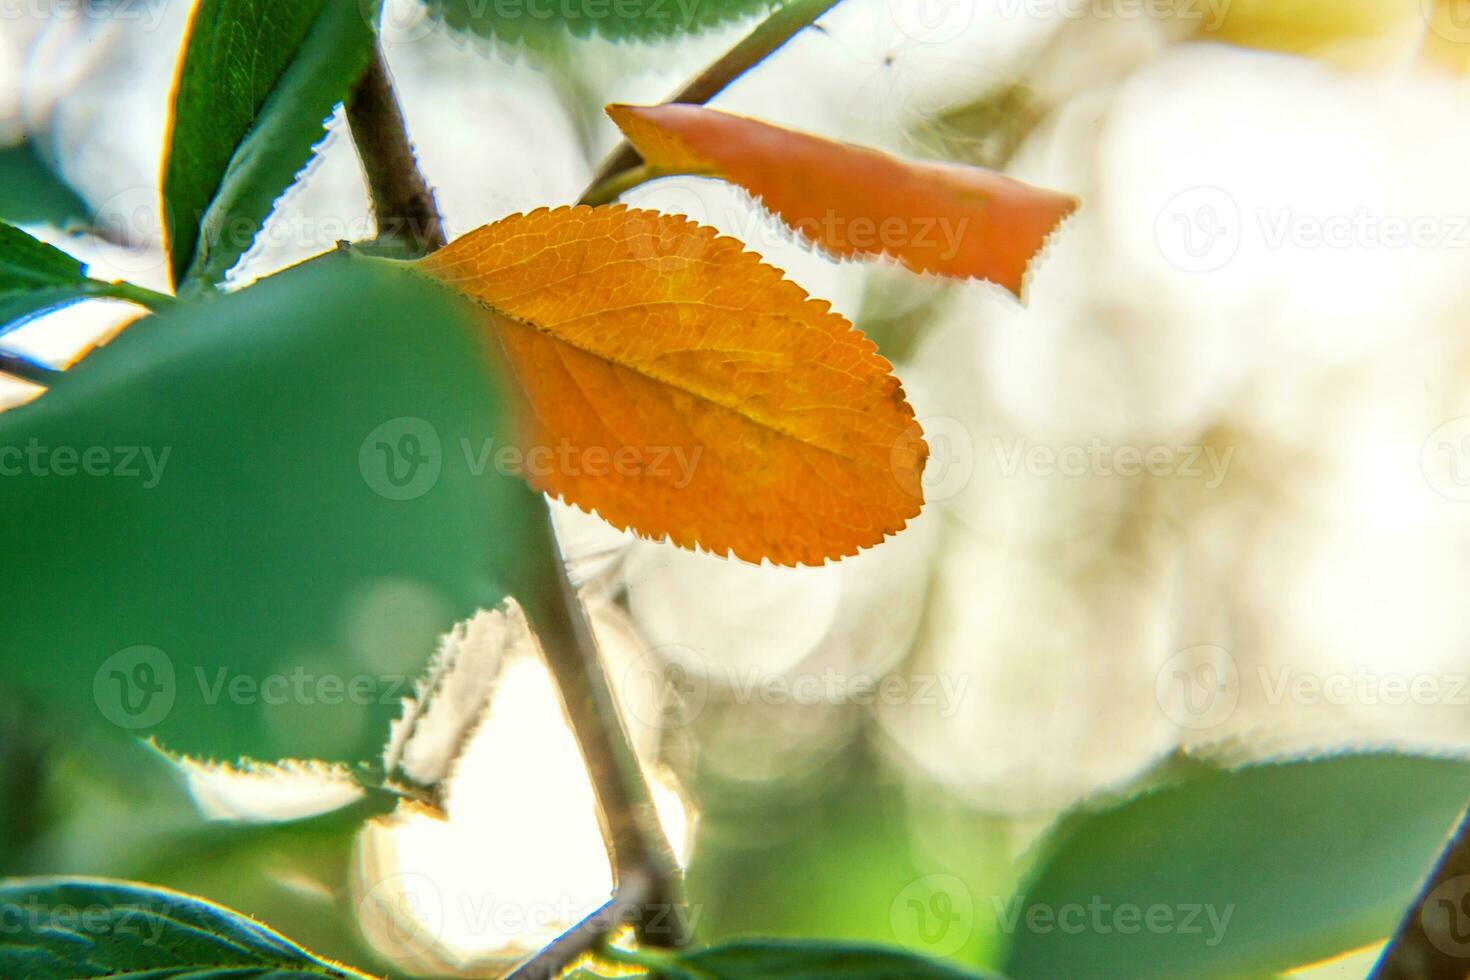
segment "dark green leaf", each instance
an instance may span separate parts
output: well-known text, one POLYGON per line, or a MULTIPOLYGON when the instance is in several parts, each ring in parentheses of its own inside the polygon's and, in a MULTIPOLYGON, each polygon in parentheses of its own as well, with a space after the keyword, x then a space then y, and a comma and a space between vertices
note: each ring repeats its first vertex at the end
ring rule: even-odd
POLYGON ((12 600, 0 606, 0 675, 80 718, 155 737, 170 750, 206 757, 306 757, 353 762, 374 758, 442 633, 479 608, 494 608, 528 566, 542 505, 518 477, 497 472, 490 450, 500 448, 502 413, 477 317, 454 295, 391 262, 344 255, 323 257, 232 295, 202 297, 136 323, 67 373, 40 399, 0 415, 0 466, 10 540, 0 584, 12 600))
POLYGON ((426 0, 433 14, 456 29, 537 49, 552 48, 568 35, 583 38, 593 34, 615 41, 655 41, 698 32, 761 15, 782 4, 783 0, 556 0, 426 0))
POLYGON ((813 940, 750 939, 737 941, 685 955, 681 960, 694 969, 697 977, 724 980, 804 980, 808 978, 839 977, 849 980, 979 980, 983 975, 931 958, 918 956, 898 949, 875 945, 813 940))
POLYGON ((176 284, 191 276, 218 283, 252 243, 280 195, 291 186, 323 135, 323 126, 368 62, 374 40, 375 0, 202 0, 193 18, 181 65, 163 180, 164 214, 172 274, 176 284))
POLYGON ((223 907, 176 892, 104 879, 12 879, 0 886, 0 914, 7 927, 0 931, 0 975, 38 980, 71 980, 90 977, 145 976, 153 980, 187 977, 196 980, 254 977, 299 977, 362 978, 367 975, 320 958, 268 928, 223 907))
POLYGON ((88 208, 77 195, 37 154, 32 144, 27 141, 0 150, 0 219, 19 224, 42 223, 63 227, 87 221, 88 208))
POLYGON ((1196 773, 1177 783, 1113 806, 1080 812, 1062 822, 1046 844, 1027 888, 996 913, 1013 936, 1004 967, 1009 975, 1026 980, 1047 980, 1060 976, 1196 977, 1257 976, 1298 966, 1386 937, 1413 896, 1470 793, 1470 762, 1381 752, 1196 773))
POLYGON ((21 324, 27 317, 84 297, 113 295, 116 291, 114 285, 87 278, 84 265, 74 258, 10 225, 0 222, 0 336, 21 324))

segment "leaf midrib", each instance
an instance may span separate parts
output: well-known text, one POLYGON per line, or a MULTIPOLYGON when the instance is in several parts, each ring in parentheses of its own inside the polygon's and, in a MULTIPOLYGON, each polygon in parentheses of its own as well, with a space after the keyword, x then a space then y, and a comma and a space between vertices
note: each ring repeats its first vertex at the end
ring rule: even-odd
POLYGON ((809 448, 819 451, 869 470, 881 470, 882 466, 874 464, 872 460, 859 458, 819 444, 785 429, 773 420, 759 417, 740 404, 730 404, 715 395, 653 372, 644 366, 628 364, 586 345, 576 343, 547 327, 532 320, 510 314, 481 298, 460 293, 493 316, 518 325, 550 340, 588 355, 614 368, 625 370, 736 415, 753 425, 809 448))

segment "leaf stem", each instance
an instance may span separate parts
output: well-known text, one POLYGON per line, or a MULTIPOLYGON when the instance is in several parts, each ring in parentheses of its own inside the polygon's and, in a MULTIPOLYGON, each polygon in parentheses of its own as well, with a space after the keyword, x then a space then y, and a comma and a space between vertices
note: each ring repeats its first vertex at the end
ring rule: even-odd
POLYGON ((434 194, 420 171, 381 48, 375 45, 367 67, 355 84, 346 103, 347 120, 365 172, 377 225, 378 237, 402 244, 417 257, 445 246, 446 239, 434 194))
MULTIPOLYGON (((841 0, 793 0, 770 15, 734 46, 690 81, 667 102, 700 105, 707 103, 739 77, 771 55, 841 0)), ((612 183, 642 163, 641 156, 624 139, 607 155, 578 204, 606 203, 652 175, 622 186, 612 183), (611 184, 617 189, 611 191, 603 186, 611 184)))
POLYGON ((1457 917, 1470 893, 1470 810, 1466 810, 1443 852, 1376 962, 1367 980, 1420 980, 1424 978, 1457 978, 1465 976, 1466 949, 1457 917), (1444 891, 1431 907, 1430 903, 1440 891, 1444 891))
POLYGON ((130 282, 120 280, 105 284, 100 295, 132 302, 157 312, 178 302, 174 296, 149 289, 130 282))
POLYGON ((643 163, 638 164, 588 189, 579 203, 589 205, 597 205, 611 203, 628 190, 658 176, 658 172, 648 165, 643 163))

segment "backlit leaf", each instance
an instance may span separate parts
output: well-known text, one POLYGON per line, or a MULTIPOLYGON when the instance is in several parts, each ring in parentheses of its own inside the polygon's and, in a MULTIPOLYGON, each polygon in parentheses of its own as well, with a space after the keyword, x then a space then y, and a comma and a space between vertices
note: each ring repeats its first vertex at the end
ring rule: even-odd
POLYGON ((525 474, 534 486, 597 513, 619 527, 753 561, 815 565, 878 543, 918 513, 923 498, 919 480, 927 450, 900 385, 873 344, 842 318, 732 240, 679 217, 615 206, 566 208, 515 215, 471 233, 417 265, 486 308, 510 371, 524 395, 520 430, 526 447, 525 474))
POLYGON ((1234 978, 1267 976, 1380 940, 1391 932, 1445 842, 1470 791, 1470 764, 1463 760, 1383 752, 1199 771, 1174 784, 1113 805, 1086 807, 1062 820, 1038 850, 1039 856, 1021 893, 995 908, 1003 930, 1011 936, 1004 971, 1018 980, 1079 976, 1234 978))
POLYGON ((745 18, 751 18, 780 5, 781 0, 555 0, 426 0, 433 14, 456 29, 537 49, 549 48, 568 36, 583 38, 593 35, 616 41, 654 41, 695 33, 745 18))
POLYGON ((480 612, 445 635, 425 675, 417 684, 411 699, 405 699, 402 717, 394 722, 384 755, 384 771, 391 777, 434 790, 447 779, 483 717, 501 669, 514 650, 536 644, 524 613, 518 601, 508 597, 496 610, 480 612))
POLYGON ((190 275, 218 283, 252 243, 275 203, 309 161, 315 144, 323 137, 323 124, 366 66, 373 42, 374 0, 202 0, 192 19, 174 95, 173 114, 163 178, 164 217, 171 271, 176 285, 190 275))
POLYGON ((201 899, 164 889, 105 879, 11 879, 0 885, 0 912, 8 926, 0 931, 0 975, 35 980, 70 980, 82 977, 216 978, 267 977, 310 977, 354 980, 368 976, 350 968, 322 959, 270 929, 242 915, 201 899))
POLYGON ((806 239, 838 258, 886 255, 919 272, 992 281, 1020 296, 1027 266, 1055 227, 1078 206, 1075 197, 1034 187, 992 171, 949 164, 904 161, 868 148, 832 141, 699 106, 668 104, 657 106, 610 105, 607 111, 655 173, 715 176, 743 187, 806 239))

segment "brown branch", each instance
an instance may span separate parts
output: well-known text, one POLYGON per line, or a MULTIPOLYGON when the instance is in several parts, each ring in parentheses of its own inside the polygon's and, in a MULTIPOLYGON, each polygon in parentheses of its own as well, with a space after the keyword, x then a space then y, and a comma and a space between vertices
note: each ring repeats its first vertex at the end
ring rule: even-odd
MULTIPOLYGON (((771 55, 841 0, 795 0, 779 9, 758 25, 744 38, 694 78, 666 102, 702 105, 711 100, 744 73, 771 55)), ((603 185, 616 180, 642 164, 642 157, 624 139, 607 156, 578 203, 599 203, 611 199, 603 189, 603 185)), ((619 192, 633 185, 618 187, 619 192)))
POLYGON ((434 194, 420 172, 407 132, 405 121, 380 49, 375 47, 367 68, 355 84, 346 105, 348 123, 366 175, 379 237, 401 243, 418 255, 427 254, 447 244, 434 194))
POLYGON ((1470 812, 1466 810, 1445 849, 1372 970, 1368 980, 1461 980, 1470 974, 1470 922, 1464 918, 1470 903, 1470 812))
POLYGON ((568 576, 547 509, 542 519, 544 544, 556 579, 526 604, 590 776, 619 895, 632 881, 648 882, 633 923, 640 945, 656 947, 677 947, 688 943, 688 928, 684 917, 682 876, 659 823, 644 774, 624 728, 585 612, 568 576))
MULTIPOLYGON (((513 975, 522 980, 549 977, 602 940, 615 927, 631 920, 640 944, 651 947, 675 947, 688 943, 680 870, 657 819, 648 785, 623 725, 585 612, 570 580, 552 524, 549 508, 542 500, 538 516, 546 573, 531 594, 519 595, 538 637, 589 774, 615 881, 615 896, 607 905, 547 947, 513 975)), ((381 239, 390 221, 409 234, 409 242, 422 255, 444 246, 445 240, 433 194, 417 167, 394 91, 379 50, 370 63, 348 102, 348 117, 371 188, 381 239)))

